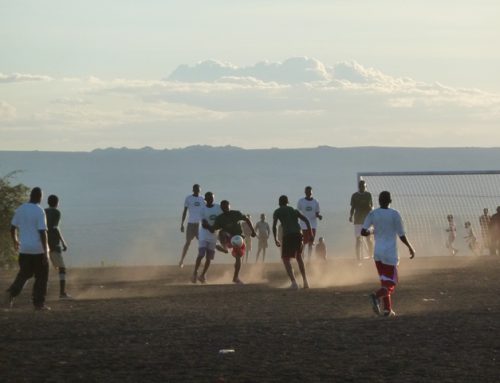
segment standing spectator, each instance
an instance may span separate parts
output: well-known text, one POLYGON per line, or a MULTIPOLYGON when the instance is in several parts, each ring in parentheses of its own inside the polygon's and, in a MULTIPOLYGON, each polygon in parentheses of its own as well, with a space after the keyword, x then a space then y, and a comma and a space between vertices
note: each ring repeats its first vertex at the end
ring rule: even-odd
POLYGON ((45 299, 47 291, 47 284, 49 271, 48 258, 47 228, 45 212, 39 205, 42 199, 42 191, 38 186, 32 189, 29 202, 21 205, 16 211, 11 223, 11 236, 15 248, 19 253, 19 265, 20 269, 13 283, 6 291, 6 303, 12 308, 14 298, 20 294, 27 280, 34 276, 35 280, 33 287, 32 300, 36 311, 50 310, 50 307, 45 305, 45 299))
POLYGON ((491 244, 490 231, 490 225, 491 217, 489 214, 488 208, 484 208, 483 210, 483 214, 479 218, 479 222, 481 231, 482 247, 483 249, 487 249, 488 250, 490 255, 494 252, 493 251, 491 244))
MULTIPOLYGON (((361 253, 362 243, 363 239, 361 235, 361 229, 366 217, 373 207, 372 195, 367 190, 366 183, 364 180, 360 180, 358 184, 358 191, 352 194, 350 205, 351 206, 349 218, 350 222, 354 223, 355 245, 356 257, 360 265, 363 258, 361 253)), ((370 258, 373 254, 373 244, 371 238, 369 236, 366 241, 370 258)))
POLYGON ((491 255, 500 255, 500 207, 499 205, 496 209, 496 213, 491 216, 490 226, 491 244, 491 248, 492 252, 491 255))
MULTIPOLYGON (((244 239, 245 243, 245 263, 248 263, 248 258, 252 248, 252 240, 251 233, 252 235, 252 230, 247 221, 242 221, 241 224, 244 239)), ((251 217, 250 214, 246 214, 246 216, 250 221, 251 217)))

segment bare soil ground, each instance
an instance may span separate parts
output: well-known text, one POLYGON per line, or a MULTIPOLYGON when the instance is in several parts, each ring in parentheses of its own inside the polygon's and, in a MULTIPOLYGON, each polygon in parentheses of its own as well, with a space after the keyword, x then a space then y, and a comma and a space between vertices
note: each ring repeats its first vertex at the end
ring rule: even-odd
MULTIPOLYGON (((403 260, 400 269, 400 283, 394 297, 395 318, 379 318, 372 313, 367 295, 378 286, 375 268, 369 260, 361 267, 348 260, 336 260, 311 268, 311 290, 287 291, 287 281, 282 265, 269 263, 263 267, 244 265, 242 277, 248 283, 242 286, 230 285, 231 265, 213 265, 207 286, 188 283, 192 268, 156 267, 70 269, 68 290, 77 299, 64 302, 58 300, 57 273, 51 270, 48 303, 53 309, 49 312, 34 312, 30 303, 31 286, 27 286, 11 310, 0 309, 0 382, 388 382, 500 382, 500 257, 450 257, 403 260), (235 353, 219 354, 220 349, 234 349, 235 353)), ((3 291, 13 279, 14 272, 1 271, 0 287, 3 291)))

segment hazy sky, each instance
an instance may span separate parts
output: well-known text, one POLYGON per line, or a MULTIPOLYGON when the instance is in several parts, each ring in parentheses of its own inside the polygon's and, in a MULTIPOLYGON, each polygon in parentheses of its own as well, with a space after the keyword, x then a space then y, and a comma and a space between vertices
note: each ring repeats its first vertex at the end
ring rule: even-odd
POLYGON ((172 148, 200 144, 241 146, 246 148, 379 145, 388 146, 500 146, 500 2, 496 0, 390 1, 385 0, 305 1, 284 0, 250 1, 129 1, 125 0, 49 1, 0 0, 0 150, 84 150, 113 146, 172 148))

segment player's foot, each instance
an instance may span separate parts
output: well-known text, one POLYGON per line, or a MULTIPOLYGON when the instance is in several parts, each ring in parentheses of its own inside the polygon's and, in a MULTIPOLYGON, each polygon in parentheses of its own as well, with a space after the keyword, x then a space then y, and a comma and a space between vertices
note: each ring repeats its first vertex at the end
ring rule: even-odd
POLYGON ((200 283, 205 284, 207 283, 206 277, 203 275, 199 275, 201 276, 197 276, 199 277, 197 278, 200 283))
POLYGON ((7 309, 11 309, 13 306, 14 302, 14 298, 9 291, 6 291, 4 294, 4 305, 5 305, 7 309))
POLYGON ((303 288, 305 289, 309 289, 309 284, 307 280, 304 280, 303 284, 303 288))
POLYGON ((396 313, 392 310, 384 310, 383 312, 383 316, 386 317, 395 317, 396 315, 396 313))
POLYGON ((217 243, 216 248, 219 251, 227 254, 229 252, 228 249, 227 249, 222 246, 218 244, 217 243))
POLYGON ((242 285, 245 283, 238 278, 235 279, 233 279, 233 283, 240 285, 242 285))
POLYGON ((191 282, 195 284, 196 284, 197 280, 197 275, 198 274, 194 273, 191 278, 191 282))
POLYGON ((73 297, 70 295, 66 293, 62 293, 61 295, 60 293, 59 299, 62 300, 73 300, 73 297))
POLYGON ((296 281, 292 281, 291 284, 288 289, 291 290, 298 290, 299 288, 299 286, 296 281))
POLYGON ((35 311, 51 311, 51 308, 48 306, 44 305, 34 306, 35 311))
POLYGON ((375 293, 373 293, 369 295, 370 300, 372 304, 372 308, 375 314, 377 315, 381 315, 380 303, 375 293))
POLYGON ((183 261, 180 261, 179 264, 179 268, 181 268, 181 270, 184 266, 183 261))

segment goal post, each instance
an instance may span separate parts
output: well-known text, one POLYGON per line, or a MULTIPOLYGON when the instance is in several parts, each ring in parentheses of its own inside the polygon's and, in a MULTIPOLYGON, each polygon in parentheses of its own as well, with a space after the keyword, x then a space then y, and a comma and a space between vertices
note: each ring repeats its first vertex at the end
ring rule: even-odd
POLYGON ((500 170, 486 170, 484 171, 457 171, 361 172, 357 173, 357 181, 366 180, 367 190, 371 192, 373 197, 374 207, 378 207, 378 196, 380 192, 386 190, 390 192, 393 200, 391 206, 401 213, 407 234, 420 256, 445 255, 449 254, 446 244, 449 233, 445 230, 449 227, 447 215, 453 215, 457 231, 454 245, 459 251, 459 255, 473 255, 465 238, 465 222, 470 222, 479 244, 485 254, 488 246, 486 233, 480 225, 479 217, 483 214, 483 209, 487 208, 492 216, 500 204, 500 170))

